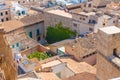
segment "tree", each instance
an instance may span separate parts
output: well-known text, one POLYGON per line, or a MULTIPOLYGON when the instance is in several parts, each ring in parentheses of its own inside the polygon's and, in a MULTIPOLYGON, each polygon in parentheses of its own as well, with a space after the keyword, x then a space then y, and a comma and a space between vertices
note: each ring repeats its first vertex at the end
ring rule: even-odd
POLYGON ((28 56, 27 56, 29 59, 36 58, 39 60, 43 60, 53 56, 51 53, 45 52, 41 52, 35 51, 35 52, 28 56))
POLYGON ((63 26, 61 22, 60 22, 54 26, 50 26, 47 28, 47 32, 46 41, 47 39, 48 43, 52 44, 51 43, 57 42, 62 40, 67 39, 71 37, 76 35, 76 32, 72 31, 70 28, 63 26))

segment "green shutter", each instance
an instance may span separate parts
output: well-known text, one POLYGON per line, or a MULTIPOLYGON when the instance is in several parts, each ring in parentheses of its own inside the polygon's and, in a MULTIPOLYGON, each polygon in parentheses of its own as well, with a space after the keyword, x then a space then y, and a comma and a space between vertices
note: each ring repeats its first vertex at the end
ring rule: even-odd
POLYGON ((12 45, 12 48, 14 48, 14 45, 12 45))
POLYGON ((18 16, 21 16, 21 13, 18 13, 18 16))
POLYGON ((36 31, 36 36, 39 36, 40 34, 40 32, 38 28, 36 31))
POLYGON ((22 14, 25 15, 25 11, 22 11, 22 14))
POLYGON ((19 47, 19 43, 17 43, 16 46, 19 47))
POLYGON ((32 32, 29 32, 29 37, 32 38, 32 32))

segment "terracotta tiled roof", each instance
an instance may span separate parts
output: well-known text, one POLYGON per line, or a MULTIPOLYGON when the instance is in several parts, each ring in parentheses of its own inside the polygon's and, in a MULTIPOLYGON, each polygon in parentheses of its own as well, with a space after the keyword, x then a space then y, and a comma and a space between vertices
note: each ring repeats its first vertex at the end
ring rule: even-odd
POLYGON ((31 25, 35 23, 37 23, 43 21, 43 14, 37 13, 37 14, 26 16, 25 17, 20 19, 21 22, 26 26, 31 25))
POLYGON ((67 62, 67 66, 74 72, 77 74, 79 73, 88 72, 89 73, 96 74, 96 68, 92 66, 85 62, 79 62, 72 60, 74 59, 67 58, 69 59, 65 58, 67 59, 61 59, 61 61, 66 62, 67 62))
POLYGON ((95 75, 95 74, 88 73, 86 72, 82 72, 84 73, 75 74, 77 75, 64 79, 65 80, 97 80, 96 76, 95 75))
POLYGON ((22 27, 30 25, 41 22, 42 20, 43 22, 43 15, 38 13, 37 14, 26 16, 17 20, 13 20, 7 21, 2 23, 3 28, 4 26, 5 32, 9 32, 14 30, 17 29, 22 28, 22 27))
POLYGON ((2 25, 3 26, 5 31, 8 32, 19 28, 24 26, 25 25, 21 22, 17 20, 11 20, 9 21, 3 22, 2 25))
POLYGON ((44 80, 61 80, 61 79, 57 77, 54 73, 48 72, 42 72, 38 74, 40 75, 39 76, 44 80))
POLYGON ((34 78, 38 78, 38 77, 35 72, 31 72, 18 76, 18 79, 25 78, 29 78, 27 77, 34 78))

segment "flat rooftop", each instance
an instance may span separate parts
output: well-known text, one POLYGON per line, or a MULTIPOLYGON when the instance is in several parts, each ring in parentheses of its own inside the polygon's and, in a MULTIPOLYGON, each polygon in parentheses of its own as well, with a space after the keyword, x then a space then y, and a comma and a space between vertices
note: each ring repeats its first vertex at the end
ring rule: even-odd
POLYGON ((23 71, 27 73, 28 72, 33 71, 35 67, 37 64, 38 63, 33 63, 29 60, 27 59, 23 59, 23 61, 22 59, 20 63, 19 61, 19 66, 23 71))
POLYGON ((65 45, 65 44, 73 42, 73 40, 69 39, 65 39, 67 40, 62 40, 62 41, 51 44, 51 46, 55 46, 56 47, 61 45, 65 45))
POLYGON ((54 73, 50 72, 40 72, 42 73, 38 73, 40 77, 44 80, 61 80, 61 79, 57 77, 54 73))
POLYGON ((62 79, 65 80, 97 80, 96 76, 95 75, 95 74, 88 73, 86 72, 82 72, 84 73, 79 73, 74 76, 68 77, 70 78, 62 79))
POLYGON ((102 16, 106 19, 110 19, 112 17, 108 15, 104 15, 102 16))
POLYGON ((3 10, 9 8, 9 5, 8 5, 4 3, 2 4, 0 4, 0 10, 3 10))
POLYGON ((34 24, 39 23, 43 21, 43 14, 39 13, 33 13, 35 12, 32 13, 31 11, 31 15, 27 16, 23 16, 25 17, 19 19, 19 20, 16 19, 3 22, 2 21, 2 25, 4 28, 5 32, 9 32, 17 29, 22 28, 26 26, 28 26, 34 24))
POLYGON ((94 74, 96 74, 96 68, 92 66, 85 62, 77 62, 72 59, 68 58, 64 59, 61 59, 62 62, 66 62, 68 67, 69 68, 74 72, 77 74, 80 73, 86 72, 94 74))
POLYGON ((113 57, 111 61, 119 67, 120 67, 120 59, 116 57, 113 57))
POLYGON ((25 78, 23 79, 27 78, 31 78, 38 79, 38 75, 37 77, 36 72, 32 71, 34 72, 25 73, 27 74, 22 74, 18 76, 18 79, 22 79, 25 78))
POLYGON ((113 34, 120 33, 120 29, 115 26, 109 26, 111 27, 100 28, 100 30, 107 34, 113 34))
POLYGON ((72 15, 70 13, 66 12, 63 10, 55 9, 57 10, 53 10, 47 11, 50 13, 61 16, 69 18, 72 18, 72 15))
POLYGON ((62 63, 58 60, 55 60, 48 62, 44 64, 42 64, 42 68, 55 66, 59 64, 60 64, 62 63))
POLYGON ((97 14, 94 12, 79 12, 79 14, 88 16, 97 14))

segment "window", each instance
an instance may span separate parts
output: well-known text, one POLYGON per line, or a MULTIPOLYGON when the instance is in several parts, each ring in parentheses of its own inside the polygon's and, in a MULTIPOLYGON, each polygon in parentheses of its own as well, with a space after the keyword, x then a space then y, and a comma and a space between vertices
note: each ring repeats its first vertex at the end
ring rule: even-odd
POLYGON ((88 4, 88 7, 91 7, 91 4, 88 4))
POLYGON ((1 16, 3 16, 3 13, 1 11, 1 16))
POLYGON ((83 56, 83 58, 86 58, 86 56, 83 56))
POLYGON ((117 53, 117 49, 115 49, 117 48, 113 49, 113 55, 116 55, 117 53))
POLYGON ((84 7, 86 7, 86 4, 84 4, 84 7))
POLYGON ((22 11, 22 14, 25 15, 25 11, 22 11))
POLYGON ((81 18, 80 19, 81 21, 81 18))
POLYGON ((6 18, 6 22, 7 21, 10 19, 6 18))
POLYGON ((120 57, 117 53, 117 49, 115 49, 117 48, 113 49, 113 55, 118 58, 120 58, 120 57))
POLYGON ((8 12, 6 10, 5 14, 8 15, 8 12))
POLYGON ((89 28, 89 31, 93 31, 93 28, 89 28))
POLYGON ((75 23, 72 24, 74 25, 72 26, 77 27, 77 24, 75 23))
POLYGON ((16 46, 19 47, 19 43, 17 43, 16 46))
POLYGON ((94 20, 92 20, 92 23, 94 24, 98 23, 94 20))
POLYGON ((32 38, 32 32, 29 32, 29 37, 32 38))
POLYGON ((40 41, 42 39, 39 37, 38 36, 37 41, 40 41))
POLYGON ((40 32, 38 28, 36 31, 36 36, 39 36, 40 34, 40 32))
POLYGON ((104 24, 103 22, 103 26, 106 26, 105 22, 104 24))
POLYGON ((18 13, 18 16, 21 16, 21 13, 18 13))
POLYGON ((85 18, 82 19, 85 20, 85 18))
POLYGON ((91 21, 93 20, 89 20, 89 23, 93 22, 91 21))
POLYGON ((13 48, 16 46, 12 45, 12 49, 13 48))
POLYGON ((1 19, 1 22, 4 22, 4 19, 1 19))
POLYGON ((94 20, 89 20, 89 23, 94 24, 98 23, 94 20))
POLYGON ((115 23, 115 21, 112 22, 115 23))

